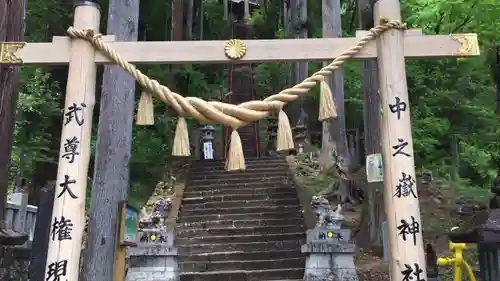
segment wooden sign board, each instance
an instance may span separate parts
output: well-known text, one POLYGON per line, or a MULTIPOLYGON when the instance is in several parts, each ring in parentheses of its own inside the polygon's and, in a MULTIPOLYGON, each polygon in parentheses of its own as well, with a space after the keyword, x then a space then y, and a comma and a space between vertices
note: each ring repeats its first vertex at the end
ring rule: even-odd
POLYGON ((139 210, 129 204, 128 205, 126 201, 122 201, 119 207, 120 215, 119 217, 121 218, 118 231, 120 234, 119 238, 120 238, 119 245, 120 247, 133 246, 131 247, 137 246, 138 240, 139 216, 139 210))
POLYGON ((366 155, 366 171, 367 181, 368 183, 379 182, 383 182, 384 177, 383 168, 383 160, 382 155, 380 153, 376 154, 366 155))

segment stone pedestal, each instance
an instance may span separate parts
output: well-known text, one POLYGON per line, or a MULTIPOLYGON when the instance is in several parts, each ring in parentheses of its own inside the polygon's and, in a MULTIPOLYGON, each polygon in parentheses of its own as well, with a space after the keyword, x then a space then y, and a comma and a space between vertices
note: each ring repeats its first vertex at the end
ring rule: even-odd
POLYGON ((179 279, 178 269, 177 248, 173 246, 174 237, 172 233, 162 234, 158 233, 156 237, 165 237, 161 239, 154 239, 154 241, 143 242, 139 243, 137 247, 127 249, 128 267, 126 278, 126 281, 178 281, 179 279))
POLYGON ((350 240, 350 230, 346 229, 331 229, 324 227, 317 227, 309 231, 308 235, 308 243, 302 246, 302 252, 309 254, 306 261, 306 266, 305 270, 304 281, 359 281, 353 259, 355 249, 355 245, 350 240))
POLYGON ((315 210, 318 217, 318 222, 316 227, 307 233, 307 244, 303 245, 301 249, 303 253, 308 253, 304 277, 304 281, 359 281, 353 259, 355 250, 355 245, 352 241, 351 236, 351 230, 342 228, 343 217, 340 213, 340 205, 334 213, 327 200, 323 198, 314 197, 312 205, 315 210))

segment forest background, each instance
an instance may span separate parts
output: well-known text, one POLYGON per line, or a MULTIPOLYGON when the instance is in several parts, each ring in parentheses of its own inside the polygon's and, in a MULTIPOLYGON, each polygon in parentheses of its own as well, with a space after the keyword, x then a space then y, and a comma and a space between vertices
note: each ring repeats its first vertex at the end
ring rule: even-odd
MULTIPOLYGON (((444 180, 452 179, 457 187, 480 193, 490 187, 500 166, 500 111, 499 90, 495 81, 500 75, 497 49, 500 44, 500 2, 495 0, 404 0, 402 4, 404 21, 412 28, 421 28, 427 34, 478 33, 482 56, 465 59, 417 60, 407 61, 408 86, 410 99, 416 164, 418 171, 432 171, 435 177, 444 180)), ((14 145, 9 178, 12 187, 19 178, 27 178, 36 190, 56 177, 65 87, 67 76, 67 66, 47 67, 22 67, 16 120, 14 145)), ((132 159, 130 164, 131 180, 131 199, 139 204, 145 201, 158 181, 162 179, 166 167, 169 163, 175 118, 161 103, 156 102, 155 126, 135 126, 133 133, 132 159)), ((157 65, 140 67, 150 76, 185 93, 209 100, 220 100, 228 91, 229 65, 184 65, 174 68, 157 65)), ((230 21, 224 19, 224 6, 221 0, 187 0, 183 12, 190 11, 190 16, 184 15, 183 40, 225 40, 231 38, 230 21)), ((25 41, 50 41, 53 36, 63 36, 72 19, 72 2, 64 0, 46 0, 42 1, 27 1, 25 41)), ((160 41, 171 39, 173 10, 172 1, 150 0, 140 2, 139 40, 160 41)), ((363 99, 360 61, 348 61, 344 68, 346 128, 363 130, 363 99)), ((252 13, 250 20, 259 39, 292 38, 284 29, 282 0, 263 1, 262 7, 252 13)), ((268 96, 288 86, 291 64, 254 64, 258 97, 268 96)), ((354 36, 358 25, 357 0, 341 0, 343 37, 354 36)), ((306 27, 310 37, 322 37, 321 1, 311 0, 308 4, 308 19, 306 27)), ((306 102, 306 110, 310 116, 316 116, 318 92, 313 92, 306 102)), ((95 149, 99 108, 97 103, 92 145, 95 149)), ((321 67, 321 63, 311 62, 309 67, 310 74, 321 67)), ((319 126, 311 117, 309 129, 319 126)), ((109 1, 99 1, 105 12, 109 1)), ((105 30, 107 16, 103 16, 102 30, 105 30)), ((99 96, 102 81, 97 82, 99 96)))

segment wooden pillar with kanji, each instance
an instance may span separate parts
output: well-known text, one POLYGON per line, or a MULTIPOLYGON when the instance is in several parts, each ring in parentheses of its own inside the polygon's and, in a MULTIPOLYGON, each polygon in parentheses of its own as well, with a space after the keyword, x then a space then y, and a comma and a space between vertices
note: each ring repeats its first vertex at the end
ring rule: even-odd
MULTIPOLYGON (((59 157, 58 169, 53 211, 51 222, 51 231, 44 280, 49 281, 72 280, 78 280, 80 270, 79 265, 85 221, 86 190, 88 179, 88 166, 91 153, 91 139, 92 117, 95 100, 96 78, 95 49, 88 41, 76 39, 71 42, 69 61, 68 81, 66 91, 64 115, 59 157)), ((75 5, 74 20, 74 28, 99 31, 100 13, 99 6, 93 2, 83 1, 75 5)))
MULTIPOLYGON (((394 29, 386 32, 377 38, 377 51, 379 88, 381 97, 381 124, 382 150, 384 166, 384 200, 387 216, 390 250, 390 280, 406 280, 423 281, 427 280, 420 213, 416 182, 409 101, 405 70, 404 41, 404 31, 394 29)), ((380 0, 374 5, 375 21, 375 26, 388 19, 401 20, 399 0, 380 0)))

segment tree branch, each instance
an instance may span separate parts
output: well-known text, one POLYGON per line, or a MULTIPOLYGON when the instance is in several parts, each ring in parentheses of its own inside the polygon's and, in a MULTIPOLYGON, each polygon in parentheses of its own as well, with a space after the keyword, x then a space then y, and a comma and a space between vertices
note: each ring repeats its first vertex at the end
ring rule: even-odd
MULTIPOLYGON (((456 26, 451 32, 451 33, 455 33, 456 32, 469 23, 472 17, 472 15, 470 14, 468 15, 467 15, 463 22, 456 26)), ((472 11, 478 3, 479 0, 476 0, 469 9, 470 10, 472 11)))

